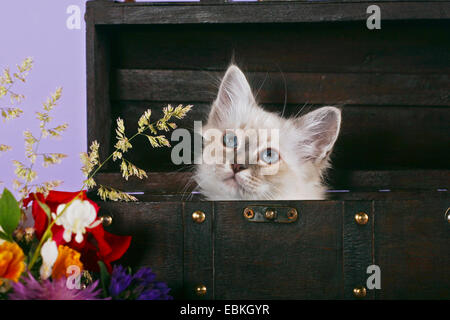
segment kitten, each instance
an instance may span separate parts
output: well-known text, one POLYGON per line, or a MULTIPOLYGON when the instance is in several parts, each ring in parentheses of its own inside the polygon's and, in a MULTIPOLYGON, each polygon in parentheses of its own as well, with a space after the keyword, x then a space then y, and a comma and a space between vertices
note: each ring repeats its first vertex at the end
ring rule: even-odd
POLYGON ((217 97, 213 103, 207 122, 202 129, 204 137, 203 159, 205 159, 208 147, 213 147, 231 160, 223 161, 218 164, 204 163, 198 165, 194 177, 200 191, 208 200, 301 200, 324 199, 326 188, 322 181, 325 171, 330 167, 329 157, 339 133, 341 120, 341 111, 334 107, 322 107, 301 117, 286 119, 262 109, 256 102, 246 77, 237 66, 231 65, 222 80, 217 97), (258 132, 256 146, 249 149, 249 140, 236 133, 239 129, 245 130, 254 129, 258 132), (279 139, 276 148, 271 146, 273 135, 264 136, 259 133, 258 129, 278 129, 279 139), (210 128, 221 134, 221 139, 213 139, 204 135, 210 128), (236 163, 236 158, 246 152, 245 161, 236 163))

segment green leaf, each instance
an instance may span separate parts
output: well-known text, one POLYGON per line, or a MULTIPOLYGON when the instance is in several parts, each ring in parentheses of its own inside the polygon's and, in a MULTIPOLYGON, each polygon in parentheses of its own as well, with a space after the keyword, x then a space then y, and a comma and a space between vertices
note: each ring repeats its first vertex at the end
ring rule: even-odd
POLYGON ((12 238, 8 236, 8 235, 3 232, 0 231, 0 239, 2 239, 8 241, 12 241, 12 238))
POLYGON ((38 200, 37 201, 39 205, 44 211, 46 213, 47 217, 49 220, 50 222, 51 220, 51 211, 49 207, 44 203, 43 203, 38 200))
POLYGON ((108 291, 109 286, 110 276, 108 271, 105 265, 102 261, 98 261, 99 266, 100 270, 100 280, 103 291, 104 298, 109 296, 109 289, 108 291))
POLYGON ((9 190, 5 188, 2 195, 0 199, 0 225, 5 233, 8 237, 12 238, 12 234, 17 227, 20 221, 21 211, 18 203, 12 194, 9 190))

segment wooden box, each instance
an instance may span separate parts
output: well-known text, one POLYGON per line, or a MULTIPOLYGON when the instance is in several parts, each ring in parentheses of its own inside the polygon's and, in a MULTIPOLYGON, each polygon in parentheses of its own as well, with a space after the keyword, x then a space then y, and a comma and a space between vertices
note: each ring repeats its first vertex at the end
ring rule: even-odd
POLYGON ((343 112, 342 130, 334 151, 333 169, 330 173, 330 199, 322 201, 293 201, 209 202, 181 193, 192 176, 170 162, 170 150, 152 150, 146 141, 137 142, 128 158, 150 173, 148 180, 123 182, 117 167, 110 166, 98 175, 97 182, 138 194, 139 203, 100 202, 103 214, 112 216, 111 232, 133 235, 132 246, 122 261, 136 267, 151 266, 172 289, 175 298, 200 299, 354 299, 397 299, 450 298, 449 152, 450 148, 450 4, 442 1, 347 2, 343 1, 230 3, 119 3, 98 0, 87 2, 87 33, 88 141, 98 140, 103 147, 103 157, 110 153, 115 142, 114 121, 119 116, 132 127, 149 106, 156 116, 165 104, 194 104, 194 110, 178 125, 192 129, 192 120, 204 120, 217 89, 215 80, 222 76, 232 57, 248 76, 253 88, 260 88, 258 99, 268 110, 280 110, 286 101, 287 114, 293 114, 306 104, 306 111, 322 105, 340 105, 343 112), (370 30, 366 27, 367 7, 374 4, 381 8, 381 30, 370 30), (381 289, 364 290, 368 278, 367 267, 378 265, 381 273, 381 289), (192 215, 197 211, 204 212, 206 220, 196 224, 192 215), (278 219, 269 220, 264 217, 265 210, 276 210, 278 219), (296 209, 298 216, 294 221, 287 221, 290 209, 296 209), (197 286, 206 286, 206 295, 196 295, 197 286), (243 214, 253 209, 254 217, 243 214))

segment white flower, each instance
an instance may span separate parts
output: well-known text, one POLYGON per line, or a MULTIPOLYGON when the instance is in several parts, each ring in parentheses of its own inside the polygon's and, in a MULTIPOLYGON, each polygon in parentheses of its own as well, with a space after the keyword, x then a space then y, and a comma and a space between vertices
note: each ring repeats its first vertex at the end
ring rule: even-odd
MULTIPOLYGON (((102 223, 100 219, 96 221, 96 210, 94 206, 88 201, 74 200, 65 210, 66 205, 67 204, 62 204, 58 206, 57 211, 57 216, 59 216, 64 209, 65 209, 61 216, 57 219, 55 223, 62 226, 65 229, 63 234, 63 238, 66 242, 70 242, 72 237, 72 233, 76 234, 75 239, 76 242, 81 243, 83 240, 83 235, 86 231, 86 228, 93 228, 102 223)), ((52 213, 53 219, 56 219, 56 215, 52 213)))
POLYGON ((40 274, 42 279, 47 279, 51 276, 53 266, 58 256, 58 249, 55 241, 48 239, 43 245, 40 252, 41 252, 42 260, 43 260, 42 265, 40 269, 40 274))

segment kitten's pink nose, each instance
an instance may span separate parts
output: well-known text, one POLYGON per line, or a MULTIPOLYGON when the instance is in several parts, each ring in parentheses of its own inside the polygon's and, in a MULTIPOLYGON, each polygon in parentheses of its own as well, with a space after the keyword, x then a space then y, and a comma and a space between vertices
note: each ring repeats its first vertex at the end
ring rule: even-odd
POLYGON ((241 164, 231 164, 231 167, 234 173, 238 173, 238 172, 243 170, 246 169, 246 166, 245 166, 241 164))

